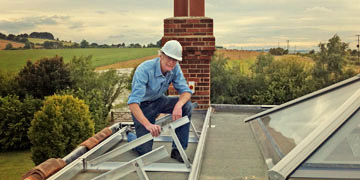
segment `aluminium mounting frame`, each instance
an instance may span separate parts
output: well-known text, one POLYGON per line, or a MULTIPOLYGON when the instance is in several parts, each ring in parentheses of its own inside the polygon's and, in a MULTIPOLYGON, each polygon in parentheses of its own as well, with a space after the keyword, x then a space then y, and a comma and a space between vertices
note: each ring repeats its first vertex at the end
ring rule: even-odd
MULTIPOLYGON (((82 146, 74 150, 73 152, 66 156, 67 157, 73 156, 73 154, 78 154, 79 151, 81 155, 71 162, 66 161, 68 165, 50 177, 48 178, 51 180, 65 180, 70 179, 78 173, 87 169, 92 171, 96 169, 94 166, 89 166, 87 161, 95 158, 100 156, 113 147, 118 143, 125 138, 124 135, 127 128, 119 129, 119 123, 112 125, 116 130, 112 127, 113 134, 102 142, 96 146, 92 149, 86 152, 82 146), (78 153, 72 153, 76 151, 78 153)), ((189 165, 176 163, 153 163, 148 166, 144 166, 143 171, 161 171, 190 173, 196 172, 200 173, 201 165, 202 154, 203 150, 198 150, 205 146, 205 141, 207 132, 205 126, 209 127, 211 108, 209 108, 204 121, 203 128, 201 133, 196 130, 192 124, 192 127, 198 137, 193 137, 194 140, 191 142, 199 142, 200 140, 204 143, 198 143, 193 165, 195 167, 188 168, 189 165)), ((127 163, 122 162, 114 164, 114 162, 105 162, 97 165, 98 170, 103 170, 110 171, 127 163)), ((166 122, 172 117, 168 115, 156 121, 156 125, 157 124, 161 126, 167 123, 166 122)), ((198 175, 195 177, 189 177, 189 179, 197 179, 198 175)), ((191 140, 189 137, 189 143, 191 140)), ((73 157, 70 159, 74 159, 73 157)))

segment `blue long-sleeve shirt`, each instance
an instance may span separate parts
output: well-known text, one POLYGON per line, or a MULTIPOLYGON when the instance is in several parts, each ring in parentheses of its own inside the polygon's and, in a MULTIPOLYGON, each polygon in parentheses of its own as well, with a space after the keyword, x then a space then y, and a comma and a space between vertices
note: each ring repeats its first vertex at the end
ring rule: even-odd
POLYGON ((167 72, 165 76, 162 74, 160 66, 160 58, 156 58, 154 59, 148 60, 139 65, 136 70, 133 77, 132 84, 132 90, 127 103, 130 104, 135 103, 139 104, 145 101, 153 101, 157 99, 162 96, 169 87, 172 82, 174 87, 180 95, 185 92, 193 93, 188 86, 180 67, 178 62, 172 71, 167 72))

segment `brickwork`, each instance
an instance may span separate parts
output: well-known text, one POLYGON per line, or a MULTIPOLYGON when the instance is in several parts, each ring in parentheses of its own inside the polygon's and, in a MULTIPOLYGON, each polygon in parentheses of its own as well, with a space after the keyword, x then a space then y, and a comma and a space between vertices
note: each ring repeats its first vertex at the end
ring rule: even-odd
POLYGON ((185 0, 174 0, 174 17, 193 16, 205 16, 205 0, 189 0, 191 1, 185 0), (191 4, 188 4, 189 3, 191 4))
MULTIPOLYGON (((171 18, 164 19, 164 36, 162 39, 162 45, 166 43, 169 40, 178 40, 183 47, 183 59, 180 63, 182 70, 187 81, 195 81, 195 93, 192 97, 192 101, 198 103, 198 109, 207 109, 210 104, 210 64, 211 58, 215 50, 215 38, 213 35, 213 19, 205 17, 175 17, 171 18)), ((176 91, 171 86, 169 90, 169 95, 175 95, 176 91)))

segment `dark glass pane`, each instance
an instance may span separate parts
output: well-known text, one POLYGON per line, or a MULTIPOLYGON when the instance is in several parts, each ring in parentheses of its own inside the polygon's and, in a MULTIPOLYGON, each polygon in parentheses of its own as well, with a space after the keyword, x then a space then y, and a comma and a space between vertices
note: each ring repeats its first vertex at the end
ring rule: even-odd
POLYGON ((309 134, 317 127, 323 122, 329 118, 335 110, 339 107, 354 93, 360 88, 360 80, 351 84, 338 88, 326 93, 307 100, 267 115, 260 118, 264 124, 270 135, 272 137, 282 153, 285 155, 289 152, 305 138, 309 134))

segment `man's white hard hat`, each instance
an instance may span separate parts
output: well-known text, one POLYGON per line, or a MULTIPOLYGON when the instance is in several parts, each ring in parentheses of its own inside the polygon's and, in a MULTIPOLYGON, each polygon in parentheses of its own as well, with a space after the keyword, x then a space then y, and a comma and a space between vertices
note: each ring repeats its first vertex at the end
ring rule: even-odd
POLYGON ((180 43, 178 41, 174 40, 169 40, 171 41, 167 41, 161 49, 162 52, 166 55, 170 57, 179 61, 182 61, 182 47, 180 43))

